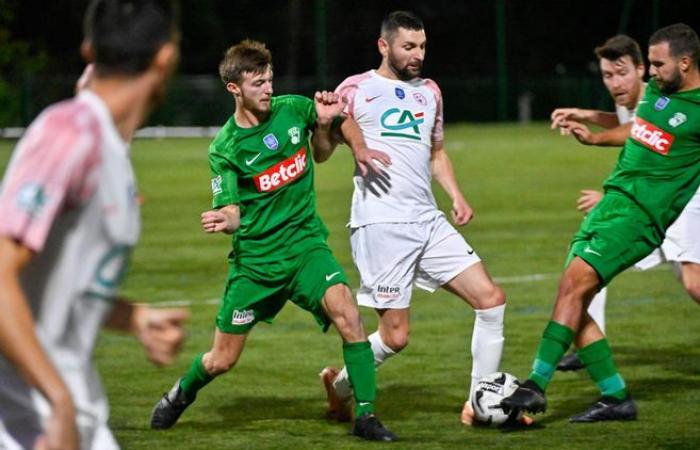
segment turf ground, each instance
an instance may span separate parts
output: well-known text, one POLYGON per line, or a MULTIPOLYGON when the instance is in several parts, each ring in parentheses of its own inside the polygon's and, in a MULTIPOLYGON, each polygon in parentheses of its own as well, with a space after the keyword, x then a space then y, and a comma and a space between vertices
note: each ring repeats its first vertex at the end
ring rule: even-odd
MULTIPOLYGON (((323 419, 324 395, 316 375, 325 364, 342 365, 339 337, 332 331, 323 336, 308 313, 288 304, 273 325, 262 324, 254 330, 239 364, 232 372, 210 384, 172 430, 159 433, 148 429, 151 407, 187 367, 194 355, 210 347, 218 299, 225 279, 228 237, 204 235, 199 228, 199 214, 210 202, 205 140, 143 140, 134 142, 133 157, 145 203, 143 207, 143 232, 125 287, 125 294, 148 303, 183 301, 190 304, 189 340, 175 365, 162 369, 151 367, 131 338, 104 332, 95 353, 111 403, 111 427, 124 449, 305 448, 364 448, 377 446, 348 437, 348 425, 328 423, 323 419)), ((535 429, 514 433, 495 429, 465 429, 458 420, 468 385, 469 349, 473 312, 447 293, 414 293, 411 345, 378 371, 378 412, 384 423, 402 438, 392 448, 680 448, 700 448, 700 429, 697 425, 700 400, 700 310, 687 296, 668 266, 645 272, 626 272, 611 284, 608 301, 608 334, 619 366, 641 410, 638 422, 572 425, 566 420, 596 398, 597 392, 585 373, 557 373, 549 391, 549 408, 535 429)), ((461 229, 507 292, 506 343, 501 369, 525 377, 552 304, 568 243, 582 217, 574 208, 579 189, 597 187, 612 168, 617 151, 583 147, 540 124, 531 126, 459 125, 447 127, 447 145, 462 189, 477 213, 472 223, 461 229)), ((346 224, 351 193, 351 157, 342 148, 328 163, 317 167, 318 209, 332 232, 330 244, 355 286, 358 280, 350 256, 346 224)), ((0 141, 0 162, 6 163, 12 142, 0 141)), ((374 330, 377 322, 371 310, 362 312, 367 329, 374 330)), ((450 205, 437 187, 439 204, 445 209, 450 205)))

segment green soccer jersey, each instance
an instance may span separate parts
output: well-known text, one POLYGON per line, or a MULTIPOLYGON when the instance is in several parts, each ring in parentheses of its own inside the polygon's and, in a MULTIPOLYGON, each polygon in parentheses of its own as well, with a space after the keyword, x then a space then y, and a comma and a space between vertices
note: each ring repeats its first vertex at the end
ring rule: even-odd
POLYGON ((663 95, 652 78, 648 84, 643 98, 640 102, 632 126, 631 135, 626 141, 614 170, 604 185, 605 189, 620 191, 631 198, 645 210, 662 234, 679 215, 700 184, 700 89, 663 95))
POLYGON ((305 97, 292 95, 272 97, 269 118, 253 128, 240 128, 232 116, 219 132, 209 147, 209 162, 212 175, 213 209, 229 205, 239 205, 241 221, 239 228, 233 236, 233 258, 259 263, 279 261, 297 256, 316 246, 324 245, 328 232, 316 212, 312 156, 309 144, 309 137, 317 118, 313 101, 305 97))

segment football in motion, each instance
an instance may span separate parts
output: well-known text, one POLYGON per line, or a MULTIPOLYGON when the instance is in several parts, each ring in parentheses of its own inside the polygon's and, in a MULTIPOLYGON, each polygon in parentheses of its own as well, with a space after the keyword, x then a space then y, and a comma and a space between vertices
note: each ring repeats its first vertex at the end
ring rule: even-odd
POLYGON ((518 380, 511 374, 503 372, 496 372, 481 378, 472 397, 472 407, 474 411, 476 419, 480 422, 489 425, 503 425, 514 424, 519 420, 522 415, 522 411, 513 411, 509 414, 506 414, 500 405, 502 399, 511 395, 518 388, 518 380))

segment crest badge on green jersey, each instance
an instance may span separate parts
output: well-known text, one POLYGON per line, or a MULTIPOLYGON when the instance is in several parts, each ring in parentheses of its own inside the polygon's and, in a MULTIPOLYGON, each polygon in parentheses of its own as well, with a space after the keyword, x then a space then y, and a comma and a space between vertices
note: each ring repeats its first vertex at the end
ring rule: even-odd
POLYGON ((670 102, 670 98, 666 97, 659 97, 654 106, 657 111, 660 111, 666 108, 670 102))
POLYGON ((292 144, 295 145, 299 144, 301 140, 301 133, 299 127, 294 127, 288 129, 288 134, 290 138, 292 144))
POLYGON ((268 134, 263 137, 263 142, 267 148, 271 150, 275 150, 279 147, 279 143, 275 135, 271 133, 268 134))
POLYGON ((217 195, 221 193, 222 191, 221 185, 222 181, 222 177, 221 176, 217 176, 217 177, 211 179, 211 187, 213 195, 217 195))
POLYGON ((675 128, 687 121, 687 116, 684 114, 680 112, 676 112, 668 121, 669 125, 675 128))

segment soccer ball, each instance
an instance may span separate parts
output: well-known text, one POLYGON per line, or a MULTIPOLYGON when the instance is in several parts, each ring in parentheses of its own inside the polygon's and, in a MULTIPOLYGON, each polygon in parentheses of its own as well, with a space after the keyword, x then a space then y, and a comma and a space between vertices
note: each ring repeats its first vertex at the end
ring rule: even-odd
POLYGON ((478 421, 488 425, 492 425, 512 424, 518 421, 522 415, 522 411, 513 411, 509 414, 506 414, 500 404, 502 399, 511 395, 518 387, 517 379, 511 374, 503 372, 496 372, 480 379, 471 400, 473 410, 478 421))

